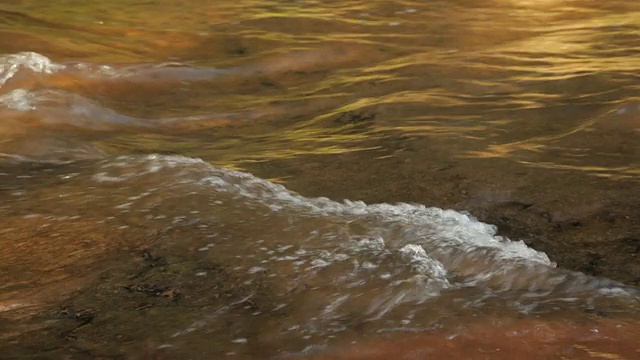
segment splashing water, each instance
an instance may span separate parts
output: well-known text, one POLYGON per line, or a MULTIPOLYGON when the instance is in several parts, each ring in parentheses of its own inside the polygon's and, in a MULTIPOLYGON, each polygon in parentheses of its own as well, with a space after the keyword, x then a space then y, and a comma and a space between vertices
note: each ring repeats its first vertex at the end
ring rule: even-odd
MULTIPOLYGON (((310 345, 326 345, 336 338, 348 339, 363 331, 367 334, 426 331, 457 319, 494 313, 515 316, 548 316, 572 311, 626 313, 636 313, 639 290, 618 283, 556 268, 545 254, 529 248, 522 242, 496 236, 496 228, 457 211, 407 204, 368 204, 353 201, 337 202, 324 198, 305 198, 281 186, 242 172, 213 167, 198 159, 175 156, 149 155, 108 158, 89 164, 82 164, 55 186, 24 194, 33 201, 50 193, 70 194, 59 199, 57 210, 28 208, 30 212, 47 212, 49 219, 75 219, 93 221, 106 217, 106 224, 125 224, 126 232, 138 229, 157 229, 162 233, 179 232, 179 240, 163 240, 172 254, 189 254, 188 249, 197 249, 190 262, 211 261, 232 267, 235 281, 255 290, 215 311, 200 308, 187 312, 193 320, 184 319, 154 337, 156 341, 182 348, 182 344, 204 340, 203 335, 213 332, 221 339, 233 338, 215 351, 241 351, 247 340, 263 346, 269 343, 283 351, 296 352, 310 345), (233 319, 239 326, 227 334, 217 326, 233 319), (241 315, 234 309, 255 302, 258 310, 241 315), (287 315, 278 322, 276 333, 266 331, 278 312, 287 315)), ((184 276, 208 278, 210 270, 176 270, 184 276)), ((7 204, 20 214, 21 202, 14 200, 7 204)))
POLYGON ((0 56, 0 88, 17 74, 20 70, 25 69, 37 73, 52 74, 65 68, 64 65, 52 63, 51 60, 44 56, 33 52, 24 52, 22 53, 0 56))

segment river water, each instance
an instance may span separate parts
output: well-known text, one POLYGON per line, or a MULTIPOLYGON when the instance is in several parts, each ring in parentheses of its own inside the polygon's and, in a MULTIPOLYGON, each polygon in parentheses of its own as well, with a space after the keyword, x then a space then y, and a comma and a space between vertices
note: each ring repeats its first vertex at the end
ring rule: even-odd
POLYGON ((516 203, 514 194, 532 183, 536 194, 564 210, 549 217, 553 221, 600 206, 588 199, 609 197, 604 189, 635 189, 640 166, 637 138, 640 120, 640 3, 633 1, 546 0, 346 1, 106 1, 0 1, 0 330, 0 349, 10 357, 70 358, 411 359, 640 358, 640 291, 637 287, 556 264, 550 255, 475 218, 472 210, 488 203, 516 203))

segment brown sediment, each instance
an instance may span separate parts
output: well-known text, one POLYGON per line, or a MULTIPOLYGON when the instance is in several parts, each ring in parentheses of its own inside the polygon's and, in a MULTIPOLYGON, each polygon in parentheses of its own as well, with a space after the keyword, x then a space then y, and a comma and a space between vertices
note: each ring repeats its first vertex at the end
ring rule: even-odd
MULTIPOLYGON (((234 357, 244 359, 278 358, 280 343, 265 341, 272 337, 277 338, 280 318, 290 316, 287 309, 277 312, 272 310, 278 305, 278 280, 259 276, 250 284, 245 283, 245 274, 236 272, 226 259, 194 249, 181 240, 184 235, 178 228, 155 236, 137 249, 128 249, 110 261, 111 266, 100 271, 98 280, 70 294, 57 294, 52 305, 44 305, 14 314, 14 310, 5 313, 0 328, 6 329, 0 338, 0 349, 7 358, 35 355, 45 358, 113 358, 178 359, 202 352, 213 358, 225 356, 237 332, 261 340, 234 357), (181 346, 171 347, 164 342, 198 330, 202 335, 181 346), (271 321, 252 323, 247 319, 262 311, 271 321)), ((640 350, 636 340, 640 334, 640 323, 634 320, 583 315, 579 320, 544 318, 504 318, 493 314, 438 329, 410 333, 404 332, 365 337, 352 334, 336 340, 328 347, 284 358, 317 360, 324 359, 413 359, 436 358, 459 359, 549 359, 561 357, 573 359, 609 358, 613 359, 634 358, 640 350)), ((82 224, 67 224, 68 230, 82 224)), ((105 254, 117 255, 112 251, 105 254)))
MULTIPOLYGON (((37 304, 35 299, 28 309, 6 307, 0 325, 0 351, 9 358, 33 355, 49 358, 117 358, 141 356, 141 358, 162 358, 161 343, 184 329, 187 334, 189 325, 201 319, 231 310, 236 312, 251 313, 275 307, 275 303, 269 299, 272 293, 267 282, 258 280, 249 284, 244 283, 244 273, 238 274, 228 265, 218 262, 195 249, 185 249, 180 242, 180 233, 169 232, 164 234, 144 236, 146 244, 129 237, 123 238, 127 244, 124 250, 81 255, 96 264, 105 266, 99 269, 79 264, 70 265, 59 270, 94 274, 91 280, 69 291, 58 293, 48 293, 37 304), (105 256, 111 257, 108 261, 98 262, 105 256), (175 252, 173 246, 179 247, 181 251, 175 252)), ((197 326, 199 331, 214 331, 231 334, 239 328, 250 331, 251 324, 212 321, 197 326)), ((60 241, 55 241, 63 248, 52 253, 63 252, 67 246, 60 241)), ((50 281, 50 274, 41 274, 40 279, 50 281)), ((106 235, 110 241, 117 241, 117 236, 106 235)), ((51 285, 70 285, 66 280, 51 285)), ((204 344, 211 344, 211 339, 203 338, 204 344)), ((230 338, 217 340, 230 344, 230 338)), ((72 255, 65 261, 79 260, 72 255)), ((38 285, 41 294, 46 286, 38 285)), ((170 358, 181 357, 174 352, 170 358)), ((73 224, 67 224, 66 228, 73 229, 73 224)), ((187 347, 179 351, 192 351, 187 347)), ((222 351, 213 347, 214 353, 222 351)))
POLYGON ((110 260, 107 254, 133 249, 153 240, 151 236, 141 236, 137 238, 129 233, 127 237, 119 236, 118 231, 101 229, 95 222, 85 220, 56 218, 52 216, 35 215, 27 216, 4 217, 0 234, 0 288, 3 292, 0 296, 0 306, 8 310, 24 307, 38 307, 58 300, 94 282, 109 265, 110 260))
POLYGON ((476 322, 464 325, 454 331, 435 330, 412 334, 390 335, 387 339, 369 340, 360 340, 353 344, 332 347, 315 356, 309 356, 303 358, 317 360, 325 359, 346 360, 350 359, 371 360, 396 359, 462 359, 466 360, 495 359, 630 359, 640 357, 640 345, 635 341, 640 335, 640 323, 632 323, 601 319, 576 322, 528 319, 519 320, 514 319, 487 318, 476 322))

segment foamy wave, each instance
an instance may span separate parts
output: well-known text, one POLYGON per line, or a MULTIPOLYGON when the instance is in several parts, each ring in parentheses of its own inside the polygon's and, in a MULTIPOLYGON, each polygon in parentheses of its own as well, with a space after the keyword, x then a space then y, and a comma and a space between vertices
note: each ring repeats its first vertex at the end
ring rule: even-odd
POLYGON ((200 160, 178 156, 168 156, 151 155, 147 156, 123 156, 114 161, 107 161, 103 163, 101 170, 94 178, 99 181, 126 181, 165 169, 180 169, 181 182, 188 181, 195 185, 215 188, 219 192, 229 193, 242 197, 247 201, 259 203, 276 212, 283 211, 295 213, 305 216, 338 216, 348 221, 360 221, 369 220, 381 227, 401 224, 407 230, 397 236, 406 239, 395 244, 399 247, 415 243, 427 247, 427 252, 450 253, 452 249, 464 248, 470 250, 485 248, 496 250, 493 255, 498 260, 512 260, 522 259, 551 267, 555 266, 545 254, 530 248, 520 241, 513 241, 496 235, 496 227, 479 221, 473 217, 456 211, 411 204, 377 204, 369 205, 359 201, 346 201, 342 203, 325 198, 307 198, 288 190, 284 186, 261 179, 247 173, 233 170, 213 167, 200 160))
POLYGON ((205 122, 218 119, 223 121, 237 117, 237 114, 228 113, 222 114, 207 114, 155 119, 148 119, 129 116, 103 106, 98 102, 68 91, 57 89, 30 90, 22 89, 15 89, 5 94, 0 96, 0 107, 20 112, 33 112, 41 125, 54 125, 58 124, 69 125, 80 128, 96 130, 109 130, 121 127, 140 127, 151 128, 163 126, 172 126, 177 127, 199 122, 205 122))
POLYGON ((229 70, 224 70, 213 68, 192 66, 188 64, 176 63, 140 64, 115 66, 103 64, 81 63, 71 63, 61 64, 53 62, 45 56, 34 52, 23 52, 15 54, 0 55, 0 88, 22 71, 29 71, 42 74, 51 74, 64 70, 67 76, 89 81, 110 80, 124 79, 129 82, 156 82, 207 81, 218 78, 222 75, 229 73, 229 70))
POLYGON ((4 95, 0 95, 0 104, 10 109, 20 111, 26 111, 35 110, 36 108, 35 104, 37 100, 34 94, 24 89, 16 89, 4 95))
MULTIPOLYGON (((470 288, 479 289, 478 299, 480 303, 487 293, 503 293, 512 298, 513 307, 529 312, 539 299, 582 301, 587 298, 636 293, 623 285, 556 268, 545 253, 534 250, 521 241, 514 241, 498 235, 496 227, 461 212, 413 204, 366 204, 360 201, 337 202, 326 198, 307 198, 278 185, 243 172, 214 167, 199 159, 177 156, 148 155, 144 156, 123 156, 99 161, 92 179, 99 183, 111 183, 110 188, 130 189, 137 184, 144 184, 140 191, 149 195, 149 189, 163 195, 172 194, 166 203, 150 202, 143 197, 129 197, 116 207, 125 217, 132 213, 150 213, 147 219, 173 219, 171 224, 203 222, 201 229, 224 226, 225 221, 209 223, 212 219, 230 219, 249 228, 264 229, 264 239, 249 237, 228 242, 223 240, 215 245, 239 258, 251 259, 244 270, 262 268, 278 277, 282 286, 296 287, 301 278, 312 279, 315 286, 331 291, 336 288, 362 287, 363 292, 376 292, 375 300, 366 312, 375 319, 406 304, 418 304, 439 297, 444 290, 453 291, 470 288), (197 209, 195 220, 188 215, 197 209)), ((336 298, 332 313, 349 306, 357 299, 336 298)), ((204 230, 200 237, 209 239, 218 237, 204 230)))
POLYGON ((66 67, 63 65, 54 63, 47 57, 34 52, 23 52, 15 54, 0 56, 0 86, 3 85, 13 77, 22 69, 26 69, 34 72, 51 74, 66 67))
POLYGON ((136 118, 121 114, 111 109, 102 106, 96 102, 76 94, 56 89, 48 89, 31 91, 22 88, 13 90, 0 96, 0 104, 8 109, 23 112, 39 111, 36 116, 42 124, 63 124, 98 130, 109 129, 115 126, 148 126, 149 120, 136 118))
MULTIPOLYGON (((97 161, 79 162, 71 168, 72 174, 60 177, 60 189, 51 189, 56 194, 74 194, 68 198, 57 198, 56 216, 80 216, 97 219, 116 228, 163 229, 162 242, 187 259, 195 255, 193 267, 187 265, 188 276, 205 277, 208 272, 196 264, 201 258, 228 266, 244 285, 260 284, 269 288, 275 306, 256 310, 255 315, 288 307, 293 315, 284 320, 281 328, 301 336, 321 337, 345 331, 344 319, 360 318, 375 330, 418 328, 428 326, 441 317, 461 310, 482 313, 487 307, 504 306, 505 310, 523 313, 555 311, 556 306, 580 309, 599 307, 600 300, 625 306, 635 301, 637 292, 613 281, 606 281, 554 267, 546 255, 518 242, 496 235, 496 228, 461 212, 411 204, 368 204, 358 201, 337 202, 326 198, 307 198, 278 185, 246 173, 212 166, 203 160, 180 156, 136 155, 103 158, 97 161)), ((202 316, 188 331, 221 321, 222 311, 202 316)))

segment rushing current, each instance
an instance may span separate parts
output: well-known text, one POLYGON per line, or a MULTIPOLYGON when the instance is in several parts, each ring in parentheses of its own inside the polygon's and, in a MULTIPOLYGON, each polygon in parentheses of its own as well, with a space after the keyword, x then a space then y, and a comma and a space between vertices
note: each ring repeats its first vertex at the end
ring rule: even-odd
MULTIPOLYGON (((136 358, 255 359, 604 358, 640 358, 640 290, 632 285, 563 268, 521 240, 500 235, 496 226, 479 221, 473 213, 442 208, 416 200, 395 202, 399 186, 444 193, 422 171, 442 172, 460 161, 478 161, 477 173, 503 167, 576 171, 582 176, 619 180, 634 179, 638 173, 637 142, 628 139, 640 129, 639 7, 632 1, 494 0, 490 1, 403 1, 397 2, 249 1, 182 4, 162 0, 153 6, 125 3, 45 5, 32 1, 0 4, 0 35, 0 186, 0 343, 7 356, 136 358), (304 184, 327 190, 318 182, 368 190, 372 201, 342 198, 337 194, 304 195, 304 184), (353 156, 354 171, 332 169, 331 155, 353 156), (390 159, 401 159, 402 169, 378 165, 390 159), (290 179, 298 191, 288 190, 290 179)), ((462 205, 508 196, 510 190, 492 189, 462 205)))

